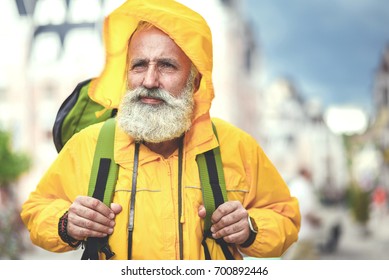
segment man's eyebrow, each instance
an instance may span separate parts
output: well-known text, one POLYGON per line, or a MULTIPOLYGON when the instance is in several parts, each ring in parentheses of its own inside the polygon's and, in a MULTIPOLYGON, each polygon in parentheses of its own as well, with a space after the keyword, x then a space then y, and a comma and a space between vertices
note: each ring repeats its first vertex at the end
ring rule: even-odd
POLYGON ((142 58, 135 58, 131 60, 130 63, 132 65, 140 64, 144 63, 148 63, 149 61, 148 59, 142 58))
POLYGON ((173 58, 159 58, 158 60, 157 58, 157 63, 161 65, 168 66, 169 64, 169 66, 174 68, 177 69, 181 68, 180 62, 173 58))
POLYGON ((175 65, 177 64, 177 60, 170 58, 161 58, 157 59, 158 62, 162 62, 169 63, 175 65))
MULTIPOLYGON (((169 63, 175 65, 177 65, 178 64, 176 59, 170 58, 165 57, 167 58, 161 57, 163 58, 157 58, 156 61, 158 63, 169 63)), ((133 65, 141 63, 149 63, 150 61, 149 59, 143 58, 135 58, 130 60, 130 64, 133 65)))

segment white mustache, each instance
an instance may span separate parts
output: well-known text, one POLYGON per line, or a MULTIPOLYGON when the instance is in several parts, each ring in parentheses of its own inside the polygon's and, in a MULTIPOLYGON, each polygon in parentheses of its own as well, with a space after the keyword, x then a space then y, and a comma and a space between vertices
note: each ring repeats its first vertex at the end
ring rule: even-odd
POLYGON ((146 97, 151 98, 158 99, 168 104, 169 105, 173 105, 178 98, 173 97, 170 93, 165 90, 157 88, 150 89, 143 87, 138 87, 133 90, 132 89, 132 94, 130 99, 133 103, 134 102, 140 101, 140 99, 146 97))

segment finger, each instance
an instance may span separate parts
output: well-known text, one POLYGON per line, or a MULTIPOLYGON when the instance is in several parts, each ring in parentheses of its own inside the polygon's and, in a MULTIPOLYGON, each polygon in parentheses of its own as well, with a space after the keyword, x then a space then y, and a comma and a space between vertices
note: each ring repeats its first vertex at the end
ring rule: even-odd
POLYGON ((101 201, 95 198, 87 196, 79 196, 78 198, 77 196, 75 203, 78 203, 83 206, 77 213, 77 214, 85 218, 89 218, 84 216, 91 212, 84 208, 86 208, 91 209, 110 219, 114 219, 115 215, 114 212, 101 201))
POLYGON ((85 227, 80 227, 74 224, 68 224, 68 234, 77 240, 84 240, 89 237, 103 237, 107 236, 107 233, 102 232, 93 230, 94 229, 83 228, 85 227))
POLYGON ((248 213, 247 215, 247 210, 245 209, 239 204, 241 206, 234 208, 234 209, 234 211, 227 213, 227 211, 226 210, 225 215, 212 225, 211 230, 214 233, 224 228, 239 222, 243 222, 247 219, 248 213))
POLYGON ((105 234, 110 234, 114 231, 113 230, 115 223, 114 221, 110 221, 109 225, 102 224, 94 220, 90 220, 82 218, 78 218, 73 220, 70 224, 72 226, 76 226, 84 229, 102 233, 105 234))
MULTIPOLYGON (((77 204, 72 204, 69 209, 68 219, 68 223, 72 223, 81 227, 87 228, 91 228, 93 227, 89 224, 92 223, 97 223, 103 225, 107 227, 113 227, 115 223, 113 219, 109 218, 94 210, 77 204)), ((113 213, 111 215, 115 216, 113 213)))
POLYGON ((216 209, 212 215, 211 220, 213 224, 217 223, 224 217, 234 211, 241 205, 240 202, 234 201, 229 201, 222 204, 216 209))
POLYGON ((206 217, 206 210, 204 206, 205 205, 200 205, 198 211, 198 216, 203 219, 206 217))
POLYGON ((111 203, 111 209, 115 215, 120 213, 122 210, 122 206, 118 204, 114 203, 111 203))
POLYGON ((246 228, 246 226, 243 220, 239 220, 239 221, 234 223, 227 226, 225 226, 217 230, 216 231, 214 226, 211 227, 212 236, 216 239, 223 238, 238 233, 245 230, 246 228))
POLYGON ((224 237, 223 238, 224 241, 231 244, 241 244, 245 242, 248 238, 249 236, 249 232, 245 230, 243 230, 226 236, 224 237))

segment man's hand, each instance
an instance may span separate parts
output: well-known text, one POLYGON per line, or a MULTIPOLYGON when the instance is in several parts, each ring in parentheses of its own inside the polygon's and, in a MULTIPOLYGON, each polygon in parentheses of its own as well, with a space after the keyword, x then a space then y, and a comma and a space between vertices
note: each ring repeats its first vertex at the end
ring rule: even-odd
POLYGON ((67 231, 70 236, 78 240, 83 240, 88 237, 104 237, 112 233, 115 225, 114 219, 117 214, 121 212, 122 208, 119 204, 111 203, 111 208, 107 207, 104 203, 92 197, 86 196, 78 196, 69 209, 68 214, 68 220, 67 231))
MULTIPOLYGON (((244 243, 248 239, 250 232, 248 221, 248 214, 246 209, 242 205, 239 201, 229 201, 224 203, 217 208, 212 215, 211 220, 212 224, 211 230, 213 238, 217 239, 222 237, 227 243, 240 244, 244 243)), ((205 208, 202 204, 199 208, 198 215, 202 218, 206 217, 206 212, 205 208)))

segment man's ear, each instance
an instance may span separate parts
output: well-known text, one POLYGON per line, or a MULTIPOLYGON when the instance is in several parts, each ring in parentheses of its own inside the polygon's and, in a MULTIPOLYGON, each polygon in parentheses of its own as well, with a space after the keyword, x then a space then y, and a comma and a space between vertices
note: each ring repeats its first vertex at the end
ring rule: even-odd
POLYGON ((200 72, 198 72, 194 80, 194 92, 197 92, 200 86, 201 81, 202 77, 202 76, 200 72))

